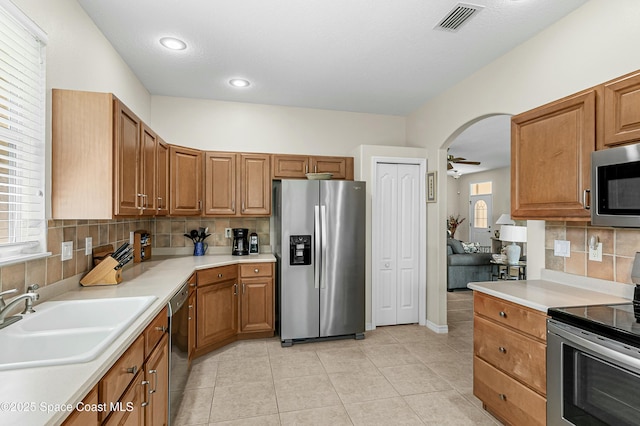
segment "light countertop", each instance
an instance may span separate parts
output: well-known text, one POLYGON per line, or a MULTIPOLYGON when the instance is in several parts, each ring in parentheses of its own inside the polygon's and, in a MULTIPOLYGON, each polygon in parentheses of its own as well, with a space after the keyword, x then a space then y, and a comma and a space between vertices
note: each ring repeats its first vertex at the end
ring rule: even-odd
POLYGON ((59 424, 69 413, 67 407, 70 403, 72 409, 89 392, 135 339, 167 304, 169 300, 194 271, 215 267, 241 263, 275 262, 275 257, 271 254, 245 256, 217 255, 170 257, 160 260, 155 259, 132 266, 123 271, 123 283, 110 286, 78 287, 50 300, 68 300, 141 296, 157 296, 155 302, 121 335, 100 355, 94 360, 84 363, 12 370, 0 371, 0 425, 40 425, 59 424))
POLYGON ((468 288, 537 310, 547 313, 548 308, 604 304, 629 303, 629 299, 596 291, 545 280, 510 280, 506 281, 474 282, 468 284, 468 288))

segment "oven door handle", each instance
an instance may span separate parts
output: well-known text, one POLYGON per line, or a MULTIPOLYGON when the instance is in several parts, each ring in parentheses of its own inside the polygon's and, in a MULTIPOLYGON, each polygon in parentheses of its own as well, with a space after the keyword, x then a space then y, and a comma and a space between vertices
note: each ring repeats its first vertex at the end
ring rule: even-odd
MULTIPOLYGON (((586 353, 590 355, 604 359, 612 363, 618 363, 625 367, 631 369, 640 375, 640 359, 627 355, 624 353, 592 341, 562 327, 555 324, 550 320, 548 323, 548 332, 557 336, 562 340, 562 343, 568 343, 572 346, 576 347, 586 353)), ((632 349, 639 353, 638 356, 640 356, 640 349, 632 349)), ((591 337, 596 334, 590 333, 591 337)), ((625 345, 620 343, 621 347, 625 345)))

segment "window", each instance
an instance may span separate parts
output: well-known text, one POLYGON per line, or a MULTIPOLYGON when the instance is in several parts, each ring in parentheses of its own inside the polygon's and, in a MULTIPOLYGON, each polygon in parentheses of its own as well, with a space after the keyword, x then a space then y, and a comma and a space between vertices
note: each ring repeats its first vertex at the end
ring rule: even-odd
POLYGON ((492 194, 492 183, 493 182, 490 181, 486 182, 476 183, 470 184, 470 195, 479 195, 492 194))
POLYGON ((0 265, 42 256, 46 254, 46 229, 44 189, 45 183, 45 58, 46 35, 8 0, 0 0, 0 265))
POLYGON ((473 226, 476 228, 481 228, 485 229, 488 227, 488 223, 487 210, 488 210, 487 203, 483 200, 478 200, 474 206, 474 222, 473 226))

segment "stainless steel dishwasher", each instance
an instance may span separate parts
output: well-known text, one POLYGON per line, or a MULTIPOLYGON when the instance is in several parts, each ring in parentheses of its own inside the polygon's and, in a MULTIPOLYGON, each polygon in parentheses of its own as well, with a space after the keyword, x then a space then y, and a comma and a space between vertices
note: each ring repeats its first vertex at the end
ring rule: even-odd
POLYGON ((189 290, 188 283, 185 282, 174 296, 170 299, 168 307, 169 323, 169 333, 170 337, 169 341, 170 351, 169 370, 170 374, 169 381, 169 424, 173 424, 178 412, 178 409, 182 401, 185 387, 188 377, 189 372, 188 351, 188 330, 189 326, 188 309, 187 303, 189 290))

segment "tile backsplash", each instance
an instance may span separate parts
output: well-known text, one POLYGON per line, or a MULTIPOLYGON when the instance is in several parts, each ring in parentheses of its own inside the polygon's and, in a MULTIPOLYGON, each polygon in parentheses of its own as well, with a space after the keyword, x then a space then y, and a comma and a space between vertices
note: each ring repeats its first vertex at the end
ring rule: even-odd
POLYGON ((248 228, 250 232, 258 232, 261 247, 269 244, 270 218, 225 218, 215 219, 192 217, 176 217, 164 218, 100 220, 48 220, 47 249, 52 253, 49 257, 12 264, 0 268, 0 287, 3 291, 16 287, 22 294, 30 284, 48 285, 88 271, 92 260, 90 255, 85 255, 85 237, 92 237, 93 247, 109 244, 116 248, 129 239, 130 232, 142 229, 149 231, 153 236, 152 247, 165 248, 182 248, 192 243, 183 235, 192 229, 208 227, 211 235, 206 241, 213 247, 229 247, 230 254, 232 240, 224 237, 225 228, 248 228), (73 241, 74 252, 73 259, 61 262, 61 242, 73 241))
POLYGON ((640 252, 640 229, 630 229, 599 227, 590 226, 587 222, 549 222, 545 224, 545 263, 547 269, 623 283, 632 284, 631 277, 631 269, 636 252, 640 252), (592 235, 597 236, 603 251, 602 262, 588 260, 588 242, 592 235), (566 240, 571 242, 570 257, 558 257, 553 254, 554 240, 566 240))

